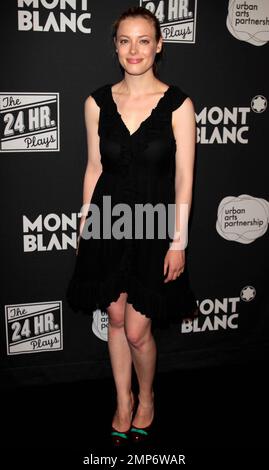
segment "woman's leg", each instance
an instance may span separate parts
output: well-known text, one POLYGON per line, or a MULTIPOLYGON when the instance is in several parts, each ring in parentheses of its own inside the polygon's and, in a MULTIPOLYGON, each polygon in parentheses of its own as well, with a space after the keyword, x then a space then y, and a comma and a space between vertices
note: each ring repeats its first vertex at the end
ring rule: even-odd
POLYGON ((113 375, 115 383, 117 395, 117 408, 112 422, 112 426, 122 433, 129 428, 130 424, 132 403, 131 402, 131 385, 132 359, 129 345, 126 336, 124 326, 125 307, 126 305, 127 293, 121 293, 119 298, 116 302, 112 302, 107 309, 108 317, 109 315, 108 330, 108 346, 113 375))
POLYGON ((131 304, 127 303, 125 313, 125 325, 126 335, 131 349, 131 353, 139 384, 139 405, 135 417, 132 422, 135 427, 146 427, 151 423, 154 413, 154 405, 153 400, 154 396, 153 387, 153 382, 155 373, 156 361, 156 346, 154 338, 151 331, 151 320, 144 315, 136 311, 131 304))

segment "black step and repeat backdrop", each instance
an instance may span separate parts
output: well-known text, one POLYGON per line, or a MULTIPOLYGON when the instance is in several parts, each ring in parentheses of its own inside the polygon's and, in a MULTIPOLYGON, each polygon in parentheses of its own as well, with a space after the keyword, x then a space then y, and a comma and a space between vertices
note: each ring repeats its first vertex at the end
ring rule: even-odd
MULTIPOLYGON (((1 136, 0 150, 1 174, 1 356, 3 384, 43 383, 101 377, 111 374, 107 345, 107 314, 97 310, 92 318, 72 312, 65 299, 66 287, 74 267, 83 179, 87 158, 86 137, 84 121, 84 101, 93 90, 106 83, 114 83, 122 79, 111 41, 111 25, 122 11, 139 2, 87 0, 12 0, 1 4, 0 24, 2 64, 0 80, 1 136)), ((268 190, 269 4, 269 0, 158 0, 139 3, 155 12, 161 22, 164 40, 165 52, 159 75, 164 82, 176 84, 192 97, 196 109, 197 131, 197 150, 194 181, 193 203, 189 229, 188 264, 192 286, 199 306, 199 318, 155 333, 158 349, 158 370, 189 368, 261 358, 266 354, 268 343, 268 190)))

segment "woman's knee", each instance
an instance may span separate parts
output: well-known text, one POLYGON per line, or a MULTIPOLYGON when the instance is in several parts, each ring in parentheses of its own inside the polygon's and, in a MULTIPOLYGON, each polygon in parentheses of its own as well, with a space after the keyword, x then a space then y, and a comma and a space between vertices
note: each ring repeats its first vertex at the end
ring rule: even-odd
POLYGON ((151 320, 147 317, 139 312, 135 310, 132 304, 127 303, 125 317, 125 331, 127 339, 130 345, 140 349, 146 343, 150 340, 151 336, 151 320))
POLYGON ((150 339, 151 336, 150 325, 149 325, 142 329, 138 328, 134 325, 131 327, 129 326, 126 330, 126 336, 129 343, 130 344, 134 347, 138 349, 142 348, 150 339))
POLYGON ((127 295, 126 293, 121 293, 117 301, 111 303, 107 309, 108 317, 109 321, 109 325, 114 328, 120 328, 124 326, 125 307, 126 303, 127 295))

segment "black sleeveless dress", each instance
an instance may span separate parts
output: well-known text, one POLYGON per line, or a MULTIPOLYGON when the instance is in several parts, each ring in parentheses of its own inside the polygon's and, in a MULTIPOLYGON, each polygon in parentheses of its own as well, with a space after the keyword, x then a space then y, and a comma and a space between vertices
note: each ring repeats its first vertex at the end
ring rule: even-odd
MULTIPOLYGON (((107 225, 107 214, 104 214, 103 196, 110 196, 111 208, 116 204, 124 203, 132 207, 136 204, 155 204, 162 203, 167 209, 169 204, 175 204, 175 161, 176 143, 172 128, 172 111, 178 108, 187 96, 177 85, 170 85, 149 116, 134 133, 130 134, 118 111, 112 95, 111 84, 107 84, 90 93, 100 108, 99 127, 101 161, 103 170, 94 189, 88 214, 90 215, 92 204, 96 204, 100 210, 100 238, 85 236, 81 237, 73 274, 68 284, 66 298, 73 311, 79 311, 91 314, 97 309, 105 312, 110 303, 117 300, 121 292, 128 292, 128 301, 140 313, 152 319, 152 328, 166 328, 172 323, 179 323, 184 317, 193 317, 197 312, 197 304, 190 284, 186 263, 183 273, 175 280, 164 283, 165 277, 163 273, 165 256, 172 240, 166 231, 165 239, 158 237, 158 219, 154 220, 154 238, 145 238, 145 231, 141 239, 134 237, 134 216, 132 215, 132 231, 124 234, 123 238, 102 236, 105 223, 107 225)), ((115 217, 111 216, 111 226, 119 218, 119 214, 115 217)))

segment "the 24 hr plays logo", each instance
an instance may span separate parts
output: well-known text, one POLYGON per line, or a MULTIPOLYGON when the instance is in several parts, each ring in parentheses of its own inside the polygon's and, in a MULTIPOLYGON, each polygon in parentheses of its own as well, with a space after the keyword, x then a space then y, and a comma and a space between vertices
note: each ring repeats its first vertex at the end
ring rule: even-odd
POLYGON ((18 93, 13 92, 9 93, 0 93, 0 113, 1 119, 0 152, 33 152, 42 151, 44 152, 60 150, 59 133, 59 93, 18 93))
POLYGON ((62 326, 62 301, 52 301, 50 302, 32 303, 26 304, 6 305, 5 310, 7 348, 7 355, 31 353, 46 351, 54 351, 63 349, 62 326))
POLYGON ((162 34, 164 42, 169 43, 195 43, 196 21, 197 0, 158 0, 152 1, 144 0, 140 0, 140 5, 151 11, 158 19, 161 25, 162 34))

